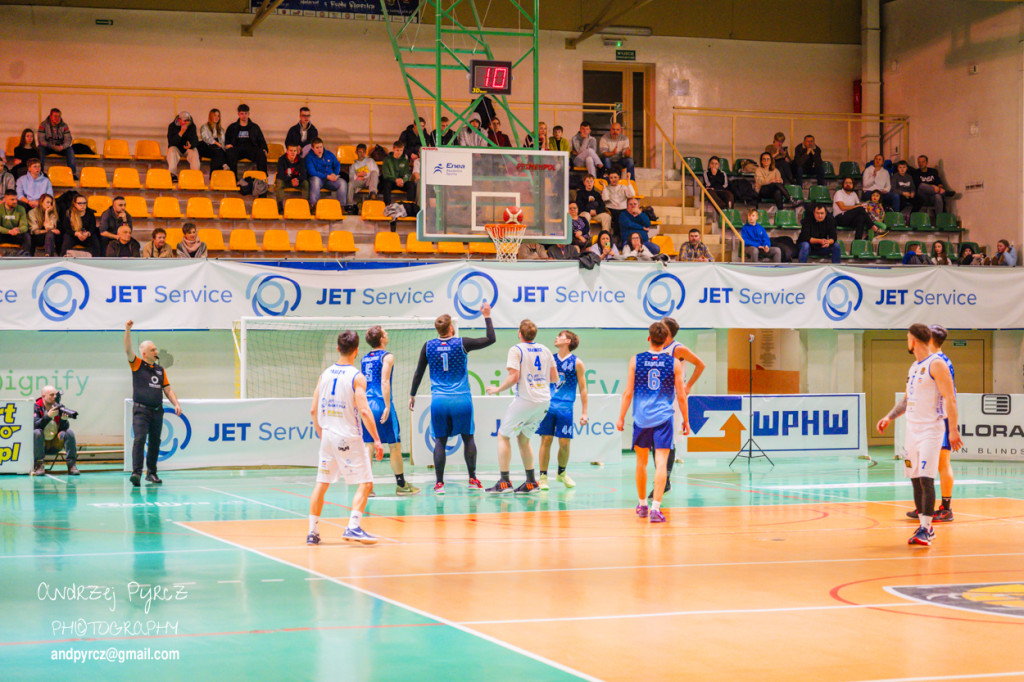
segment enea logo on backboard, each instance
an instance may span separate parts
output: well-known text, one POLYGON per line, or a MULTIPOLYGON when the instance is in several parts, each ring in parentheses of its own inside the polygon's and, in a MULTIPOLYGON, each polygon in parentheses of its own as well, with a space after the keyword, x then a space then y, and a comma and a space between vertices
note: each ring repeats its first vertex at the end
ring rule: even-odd
POLYGON ((647 316, 652 319, 659 320, 667 316, 671 316, 674 312, 682 308, 686 295, 684 283, 677 276, 664 272, 652 272, 642 279, 637 290, 637 295, 647 316))
POLYGON ((429 165, 430 171, 427 177, 427 184, 434 185, 457 186, 470 186, 472 182, 473 169, 472 154, 466 152, 431 150, 429 154, 429 165))
POLYGON ((32 297, 37 299, 40 312, 46 319, 55 322, 65 321, 72 317, 76 311, 85 308, 89 299, 89 286, 82 276, 72 270, 58 266, 43 271, 35 280, 32 287, 32 297))
MULTIPOLYGON (((423 435, 425 444, 429 452, 433 452, 435 444, 435 439, 430 421, 430 409, 421 409, 421 414, 417 425, 419 430, 423 435)), ((462 443, 462 436, 459 435, 447 441, 445 449, 447 455, 451 455, 457 452, 462 443)))
POLYGON ((840 274, 840 275, 829 274, 825 276, 819 284, 817 291, 817 299, 821 301, 824 314, 832 321, 841 321, 847 318, 861 306, 863 299, 863 291, 860 285, 852 276, 840 274))
POLYGON ((253 277, 246 286, 246 296, 251 302, 253 312, 258 316, 282 316, 295 310, 301 301, 301 286, 294 280, 284 276, 272 273, 262 273, 253 277))
POLYGON ((470 270, 457 272, 450 280, 447 286, 447 295, 454 305, 457 316, 465 320, 475 319, 481 315, 480 309, 484 302, 493 307, 498 299, 498 288, 494 279, 485 273, 477 270, 470 270))

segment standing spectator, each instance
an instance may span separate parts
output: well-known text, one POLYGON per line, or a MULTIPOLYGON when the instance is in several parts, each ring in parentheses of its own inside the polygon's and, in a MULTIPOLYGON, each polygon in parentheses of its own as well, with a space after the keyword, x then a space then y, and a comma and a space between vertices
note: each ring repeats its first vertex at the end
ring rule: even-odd
POLYGON ((142 248, 141 255, 142 258, 174 258, 174 253, 170 246, 166 244, 166 230, 162 227, 158 227, 153 230, 151 235, 152 241, 148 243, 142 248))
MULTIPOLYGON (((367 146, 361 143, 356 146, 357 160, 350 165, 349 170, 350 178, 348 188, 347 205, 351 206, 355 204, 355 196, 357 192, 364 188, 369 191, 369 199, 376 200, 379 182, 379 170, 375 161, 367 156, 367 146)), ((452 130, 448 130, 445 134, 450 136, 452 130)), ((447 120, 442 117, 442 121, 447 120)))
POLYGON ((615 167, 621 167, 625 172, 622 177, 628 179, 633 177, 635 170, 629 139, 623 135, 622 124, 615 122, 610 125, 610 132, 602 137, 599 144, 599 154, 602 160, 605 171, 609 172, 615 167))
POLYGON ((797 147, 792 164, 792 171, 796 184, 801 184, 803 176, 812 174, 816 175, 818 186, 825 186, 825 174, 820 147, 816 145, 814 135, 806 135, 801 145, 797 147))
POLYGON ((116 196, 109 207, 101 214, 98 225, 100 240, 101 253, 105 253, 110 242, 119 238, 119 229, 123 224, 133 229, 133 220, 131 215, 127 212, 125 199, 121 196, 116 196))
MULTIPOLYGON (((399 140, 403 143, 404 147, 403 152, 410 162, 419 158, 422 146, 423 145, 415 122, 408 126, 399 136, 399 140)), ((425 119, 421 117, 418 119, 420 131, 421 129, 425 137, 428 135, 425 119)))
POLYGON ((592 253, 596 254, 602 261, 613 260, 619 260, 621 256, 617 247, 613 242, 611 233, 606 230, 602 230, 599 234, 597 240, 587 250, 592 253))
POLYGON ((853 179, 847 176, 843 181, 843 187, 833 194, 833 217, 835 225, 855 229, 855 239, 865 239, 872 222, 865 209, 860 203, 860 199, 853 190, 853 179))
POLYGON ((779 171, 783 179, 786 184, 798 184, 793 174, 788 148, 785 144, 785 135, 781 132, 777 132, 774 136, 772 143, 765 148, 765 152, 771 154, 775 166, 779 171))
POLYGON ((210 170, 230 170, 225 149, 225 131, 221 124, 221 111, 215 108, 209 111, 208 120, 199 131, 200 137, 199 150, 202 157, 210 158, 210 170))
POLYGON ((900 194, 892 189, 890 174, 883 166, 884 158, 881 154, 876 154, 871 165, 865 168, 862 175, 862 198, 867 199, 873 190, 880 191, 882 204, 889 207, 897 213, 900 209, 900 194))
POLYGON ((199 239, 196 224, 189 222, 185 222, 182 227, 182 240, 178 245, 176 252, 177 258, 206 258, 208 254, 208 249, 206 244, 199 239))
MULTIPOLYGON (((442 116, 440 120, 440 139, 435 139, 433 140, 434 146, 446 146, 457 145, 458 143, 456 132, 449 124, 449 118, 446 116, 442 116)), ((437 130, 434 136, 436 138, 437 130)))
POLYGON ((105 252, 105 257, 122 258, 129 257, 136 258, 140 257, 141 250, 139 242, 132 237, 132 228, 129 224, 125 223, 118 228, 117 237, 108 243, 105 252))
POLYGON ((249 118, 250 112, 248 105, 243 103, 237 107, 238 120, 229 126, 225 134, 225 146, 227 161, 231 170, 237 174, 238 161, 244 159, 254 162, 259 170, 266 174, 268 169, 267 158, 268 147, 260 127, 249 118))
POLYGON ((62 236, 58 224, 58 218, 54 199, 50 194, 45 194, 39 198, 37 206, 28 213, 28 225, 32 243, 31 249, 32 253, 38 246, 43 246, 45 254, 50 257, 58 256, 57 251, 62 245, 62 236))
POLYGON ((563 127, 557 124, 552 130, 552 136, 548 141, 548 148, 552 151, 556 151, 571 152, 569 140, 563 138, 563 127))
POLYGON ((313 140, 319 138, 318 130, 311 122, 311 114, 309 108, 302 106, 299 111, 299 122, 290 128, 287 132, 285 142, 285 146, 298 146, 301 150, 301 155, 304 159, 308 154, 311 148, 313 140))
MULTIPOLYGON (((284 208, 285 194, 285 189, 294 189, 299 191, 301 197, 310 198, 310 184, 308 179, 307 162, 302 158, 299 143, 292 141, 287 146, 286 153, 280 156, 277 161, 277 170, 274 185, 274 189, 279 211, 283 212, 284 208)), ((319 198, 319 187, 316 194, 319 198)))
POLYGON ((597 177, 597 168, 603 168, 603 162, 598 152, 598 144, 596 139, 591 136, 591 124, 584 120, 580 125, 579 133, 573 136, 571 143, 571 154, 574 166, 585 166, 588 173, 597 177))
POLYGON ((73 147, 73 139, 68 125, 62 119, 62 113, 58 108, 52 108, 48 117, 41 122, 38 129, 37 142, 41 164, 45 164, 45 159, 48 154, 54 154, 64 156, 76 182, 79 178, 73 147))
POLYGON ((591 244, 590 225, 590 221, 588 216, 580 215, 578 205, 576 201, 570 201, 568 205, 568 210, 571 220, 572 242, 581 252, 588 248, 591 244))
MULTIPOLYGON (((386 206, 391 204, 392 191, 397 188, 405 191, 406 200, 414 201, 416 188, 412 175, 412 166, 408 157, 404 156, 404 146, 400 139, 394 143, 391 154, 385 159, 382 168, 382 189, 383 199, 386 206)), ((477 121, 479 125, 479 116, 477 121)))
POLYGON ((701 230, 694 228, 688 232, 688 241, 679 252, 679 260, 689 262, 712 262, 713 259, 708 249, 701 239, 701 230))
POLYGON ((513 146, 509 138, 505 133, 501 132, 501 120, 497 117, 493 117, 491 120, 488 132, 488 138, 498 147, 509 148, 513 146))
POLYGON ((996 255, 992 257, 990 264, 993 266, 1002 266, 1015 267, 1017 260, 1017 251, 1006 239, 1002 239, 997 242, 996 251, 996 255))
POLYGON ((476 111, 469 115, 469 125, 463 128, 458 137, 458 143, 460 146, 473 147, 489 147, 488 140, 480 133, 481 125, 481 117, 476 111))
POLYGON ((837 237, 836 223, 833 217, 829 216, 825 206, 819 204, 815 206, 813 211, 808 211, 805 215, 802 222, 801 231, 798 237, 798 259, 800 263, 806 263, 810 255, 817 257, 830 257, 833 263, 839 263, 841 259, 841 253, 837 237))
POLYGON ((32 242, 27 214, 25 209, 18 201, 15 191, 7 190, 4 194, 2 206, 0 206, 0 244, 14 245, 27 252, 31 252, 32 242))
POLYGON ((86 196, 74 193, 71 205, 67 213, 59 222, 63 236, 63 244, 62 249, 65 255, 100 257, 101 252, 95 212, 88 207, 86 196))
POLYGON ((916 194, 916 184, 912 176, 909 172, 909 164, 906 160, 901 160, 897 163, 895 175, 891 179, 891 185, 894 191, 897 196, 899 208, 892 209, 903 213, 905 222, 909 217, 916 194))
POLYGON ((734 197, 732 193, 728 188, 728 179, 726 175, 720 168, 720 159, 716 156, 711 156, 708 161, 708 165, 703 174, 704 185, 709 192, 713 197, 719 208, 733 208, 734 201, 734 197))
POLYGON ((743 226, 741 232, 746 260, 755 264, 762 257, 775 263, 780 263, 782 257, 781 248, 772 245, 769 237, 765 229, 758 221, 760 212, 755 208, 748 210, 747 221, 743 226))
MULTIPOLYGON (((18 144, 14 150, 14 156, 17 161, 11 168, 11 172, 16 180, 28 173, 28 161, 31 159, 40 159, 40 151, 36 144, 35 133, 32 129, 27 128, 22 131, 18 144)), ((8 159, 9 164, 12 160, 8 159)))
POLYGON ((49 179, 41 172, 41 161, 37 159, 28 159, 28 173, 17 180, 16 191, 18 199, 25 208, 29 210, 37 206, 39 198, 45 194, 54 195, 53 188, 49 179))
MULTIPOLYGON (((627 203, 628 199, 636 195, 630 183, 620 183, 619 176, 617 171, 611 171, 608 175, 607 184, 602 191, 602 198, 606 207, 611 215, 612 224, 617 226, 619 223, 620 214, 627 209, 627 203)), ((626 234, 620 234, 621 238, 625 240, 626 234)))
POLYGON ((190 113, 186 111, 181 111, 167 128, 167 158, 168 168, 172 176, 173 181, 177 183, 177 167, 183 155, 187 160, 191 170, 200 170, 199 142, 197 130, 190 113))
POLYGON ((309 182, 309 206, 314 210, 319 199, 321 188, 334 192, 339 203, 344 204, 347 198, 347 182, 341 175, 341 166, 339 161, 333 153, 325 149, 322 140, 315 138, 312 142, 310 154, 306 156, 305 161, 309 182))
POLYGON ((933 265, 950 265, 951 262, 946 252, 945 245, 943 241, 938 241, 933 243, 930 260, 933 265))
POLYGON ((774 166, 774 161, 770 152, 765 152, 760 155, 759 165, 754 174, 755 189, 760 200, 773 202, 775 210, 781 210, 784 204, 790 197, 785 189, 780 172, 774 166))
POLYGON ((591 220, 597 219, 603 230, 611 231, 612 218, 606 207, 601 194, 595 188, 595 176, 587 174, 583 182, 583 189, 577 191, 576 202, 581 214, 591 220))
POLYGON ((632 234, 639 233, 643 244, 654 256, 660 253, 660 248, 648 239, 648 230, 652 227, 649 217, 639 209, 639 199, 632 197, 627 200, 627 209, 619 215, 618 224, 623 244, 628 243, 632 234))
POLYGON ((937 214, 944 211, 944 198, 950 198, 956 195, 955 191, 948 189, 943 182, 938 169, 928 166, 929 158, 925 155, 919 155, 918 160, 918 167, 914 174, 916 187, 916 199, 919 207, 923 207, 927 204, 931 204, 937 214))

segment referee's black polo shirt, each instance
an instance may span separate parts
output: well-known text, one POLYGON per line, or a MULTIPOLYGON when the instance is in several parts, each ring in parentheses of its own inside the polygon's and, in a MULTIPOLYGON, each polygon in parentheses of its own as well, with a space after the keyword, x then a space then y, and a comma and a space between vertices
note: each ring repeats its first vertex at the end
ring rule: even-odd
POLYGON ((163 395, 163 388, 169 385, 169 380, 165 369, 157 364, 148 364, 136 356, 130 363, 133 381, 133 402, 138 405, 143 405, 154 409, 162 407, 163 395))

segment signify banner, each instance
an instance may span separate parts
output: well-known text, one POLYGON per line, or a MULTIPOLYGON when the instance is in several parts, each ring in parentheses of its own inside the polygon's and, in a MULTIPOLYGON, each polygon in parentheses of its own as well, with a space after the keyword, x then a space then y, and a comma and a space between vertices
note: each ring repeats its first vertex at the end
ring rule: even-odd
POLYGON ((903 329, 913 322, 958 321, 962 327, 993 329, 1016 328, 1024 318, 1024 269, 932 268, 761 267, 726 264, 681 264, 607 263, 587 272, 573 263, 474 263, 463 261, 415 266, 324 271, 226 261, 88 260, 57 261, 29 259, 0 263, 0 329, 81 330, 122 330, 125 320, 134 319, 139 329, 230 329, 241 316, 393 316, 433 318, 446 311, 465 321, 479 321, 481 304, 491 303, 497 327, 515 327, 526 317, 543 326, 643 328, 664 316, 674 316, 687 328, 776 327, 838 329, 903 329))
MULTIPOLYGON (((590 394, 588 398, 588 425, 580 425, 580 401, 576 401, 574 413, 574 434, 571 447, 571 459, 577 463, 588 462, 616 463, 622 460, 622 437, 615 427, 621 400, 619 395, 590 394)), ((478 449, 478 469, 484 471, 498 471, 496 433, 506 409, 513 399, 509 396, 475 397, 473 401, 474 408, 475 438, 478 449)), ((418 397, 412 417, 412 459, 418 466, 433 462, 434 439, 430 420, 430 397, 418 397)), ((465 469, 461 436, 447 440, 448 466, 465 469)), ((522 469, 517 446, 513 441, 512 470, 522 469)), ((532 439, 536 463, 539 462, 539 436, 532 439)), ((557 463, 557 440, 552 447, 552 461, 557 463)))
POLYGON ((0 400, 0 474, 27 474, 32 471, 34 460, 34 439, 33 435, 34 413, 34 400, 0 400))
MULTIPOLYGON (((959 430, 965 446, 951 455, 954 460, 987 460, 1024 461, 1024 394, 980 394, 958 393, 957 400, 959 419, 959 430)), ((894 444, 895 454, 902 457, 905 453, 906 422, 903 417, 895 421, 894 444)), ((897 401, 903 394, 896 394, 897 401)))
MULTIPOLYGON (((359 19, 380 20, 384 18, 379 0, 283 0, 275 11, 276 14, 338 19, 359 19)), ((404 18, 417 13, 419 0, 386 0, 387 12, 393 18, 404 18)), ((250 12, 257 13, 262 5, 267 4, 262 0, 250 0, 250 12)))
POLYGON ((677 439, 677 450, 691 456, 733 457, 752 436, 754 442, 753 454, 757 454, 758 447, 773 459, 788 456, 812 456, 816 455, 855 456, 867 454, 864 394, 829 394, 825 395, 754 395, 751 415, 748 396, 734 395, 690 395, 688 402, 691 436, 677 439))

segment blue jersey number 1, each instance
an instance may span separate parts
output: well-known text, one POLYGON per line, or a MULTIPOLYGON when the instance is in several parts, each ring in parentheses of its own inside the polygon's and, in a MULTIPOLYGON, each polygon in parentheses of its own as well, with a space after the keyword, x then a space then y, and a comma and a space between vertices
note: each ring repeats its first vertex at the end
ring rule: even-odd
POLYGON ((442 353, 441 355, 443 367, 443 371, 446 372, 448 371, 448 354, 446 353, 442 353))

